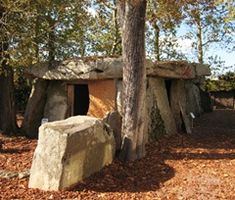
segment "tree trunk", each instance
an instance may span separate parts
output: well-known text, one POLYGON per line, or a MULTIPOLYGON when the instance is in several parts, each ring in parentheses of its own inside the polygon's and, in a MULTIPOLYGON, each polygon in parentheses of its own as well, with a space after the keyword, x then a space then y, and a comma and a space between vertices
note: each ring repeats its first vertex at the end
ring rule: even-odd
POLYGON ((111 55, 118 55, 118 53, 120 54, 121 52, 116 51, 119 49, 117 48, 118 46, 121 42, 121 40, 119 32, 118 19, 117 14, 118 16, 118 11, 116 3, 116 0, 113 0, 113 5, 114 3, 115 7, 113 11, 113 20, 115 31, 115 36, 112 47, 111 51, 111 55))
MULTIPOLYGON (((4 74, 3 72, 0 76, 0 112, 0 130, 8 134, 12 133, 16 133, 17 129, 16 120, 15 103, 14 98, 14 92, 13 73, 13 69, 8 66, 4 66, 4 74)), ((2 65, 1 68, 3 67, 2 65)))
POLYGON ((155 55, 155 57, 157 61, 160 61, 160 41, 159 43, 160 35, 160 30, 157 24, 158 23, 154 23, 153 25, 155 36, 154 46, 155 52, 156 57, 155 55))
POLYGON ((49 69, 54 69, 54 67, 53 63, 55 60, 55 49, 56 51, 55 42, 56 38, 55 33, 55 22, 50 16, 48 20, 49 24, 49 28, 48 43, 49 56, 48 57, 49 65, 49 69))
MULTIPOLYGON (((40 22, 40 18, 38 15, 35 22, 35 37, 34 41, 35 45, 34 43, 35 52, 35 56, 36 62, 39 62, 40 61, 39 54, 40 53, 39 50, 39 38, 40 22)), ((38 11, 39 13, 39 10, 38 11)))
POLYGON ((125 161, 135 160, 141 158, 145 155, 145 146, 143 138, 144 136, 145 105, 146 79, 146 70, 144 65, 145 57, 145 22, 146 4, 146 0, 126 0, 124 6, 121 8, 124 9, 124 18, 122 34, 122 43, 123 59, 125 64, 123 70, 123 109, 122 132, 123 139, 122 140, 122 145, 120 154, 120 158, 125 161))
POLYGON ((203 49, 202 34, 202 29, 200 15, 197 20, 196 18, 197 28, 197 42, 198 58, 198 62, 201 64, 203 64, 204 60, 203 62, 203 49))
MULTIPOLYGON (((15 132, 17 129, 16 121, 16 117, 14 95, 13 69, 8 65, 9 56, 7 52, 8 48, 8 44, 7 39, 5 36, 1 35, 0 42, 0 130, 8 134, 15 132)), ((4 9, 0 4, 0 19, 2 19, 4 15, 4 9)), ((4 26, 5 25, 0 22, 0 33, 4 33, 4 26)))

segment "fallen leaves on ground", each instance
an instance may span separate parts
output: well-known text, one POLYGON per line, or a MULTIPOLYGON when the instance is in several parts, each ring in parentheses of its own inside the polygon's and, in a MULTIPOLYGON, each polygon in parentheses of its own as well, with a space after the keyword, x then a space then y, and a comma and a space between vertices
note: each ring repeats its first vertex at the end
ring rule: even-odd
MULTIPOLYGON (((124 163, 116 160, 109 166, 80 183, 71 191, 47 192, 28 188, 28 178, 22 179, 17 178, 7 179, 0 178, 0 199, 103 199, 177 199, 235 199, 235 111, 218 110, 212 113, 205 114, 196 121, 194 130, 192 135, 182 136, 177 135, 167 139, 163 139, 158 143, 152 143, 147 145, 147 154, 145 158, 134 162, 124 163)), ((21 137, 8 137, 1 135, 0 140, 3 141, 3 148, 0 155, 0 169, 15 171, 21 171, 30 168, 33 154, 37 141, 28 139, 21 137)))

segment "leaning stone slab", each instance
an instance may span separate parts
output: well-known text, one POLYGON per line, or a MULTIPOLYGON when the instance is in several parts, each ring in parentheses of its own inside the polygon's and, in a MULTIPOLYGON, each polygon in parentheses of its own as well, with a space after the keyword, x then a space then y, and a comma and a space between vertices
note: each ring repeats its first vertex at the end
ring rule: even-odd
POLYGON ((105 123, 98 119, 86 116, 75 116, 77 117, 72 117, 65 120, 43 124, 39 129, 39 138, 37 147, 34 154, 33 161, 30 173, 29 188, 38 188, 44 190, 58 190, 70 188, 83 179, 98 171, 106 165, 110 164, 112 162, 115 150, 115 140, 112 132, 105 123))
MULTIPOLYGON (((150 78, 148 79, 149 83, 149 86, 151 89, 153 93, 154 97, 153 96, 156 105, 159 110, 160 118, 162 119, 163 123, 163 124, 160 124, 160 119, 153 115, 151 120, 153 121, 152 123, 152 127, 156 126, 157 124, 160 128, 161 125, 164 126, 165 130, 165 133, 168 135, 172 135, 177 133, 176 123, 175 122, 174 117, 172 113, 168 98, 167 94, 167 90, 165 84, 164 79, 160 78, 150 78)), ((148 112, 152 114, 153 109, 152 109, 148 112)), ((154 131, 154 130, 155 129, 151 130, 154 131)))
POLYGON ((164 79, 155 77, 150 77, 146 80, 148 80, 148 85, 146 97, 147 113, 146 117, 145 118, 145 131, 148 132, 148 141, 157 141, 160 137, 164 135, 169 136, 177 133, 175 120, 174 119, 169 102, 166 88, 164 79))

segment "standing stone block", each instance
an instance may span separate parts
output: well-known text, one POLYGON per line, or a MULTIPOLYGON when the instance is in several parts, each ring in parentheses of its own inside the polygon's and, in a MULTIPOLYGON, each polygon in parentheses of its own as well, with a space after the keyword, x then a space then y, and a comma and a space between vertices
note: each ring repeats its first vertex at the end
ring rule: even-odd
POLYGON ((48 82, 47 80, 39 79, 35 79, 33 83, 33 84, 31 92, 27 105, 24 116, 22 127, 23 132, 28 136, 32 138, 36 138, 38 135, 38 127, 39 127, 41 123, 41 119, 43 118, 44 109, 46 102, 47 96, 48 82))
POLYGON ((50 81, 47 91, 47 99, 44 110, 44 115, 43 117, 48 119, 50 122, 60 120, 62 120, 66 118, 67 110, 68 110, 67 101, 67 92, 66 83, 61 81, 50 81))
POLYGON ((186 108, 187 108, 186 101, 187 103, 186 94, 185 82, 182 80, 174 80, 173 82, 172 80, 172 85, 170 93, 171 97, 171 102, 170 102, 173 115, 175 119, 177 129, 179 132, 184 131, 183 129, 185 128, 187 133, 191 133, 190 125, 190 121, 186 108))
POLYGON ((160 78, 148 78, 149 89, 147 91, 151 90, 153 95, 149 97, 150 101, 147 104, 149 111, 148 110, 148 115, 152 115, 153 111, 155 110, 154 107, 156 107, 159 113, 160 117, 161 118, 154 116, 150 116, 151 124, 147 125, 149 126, 149 132, 153 132, 156 128, 161 126, 164 126, 164 130, 167 135, 171 135, 177 133, 176 126, 172 112, 170 106, 167 94, 167 92, 165 84, 164 79, 160 78), (162 119, 163 123, 164 124, 159 124, 162 119), (151 98, 153 102, 151 104, 151 98), (157 127, 155 128, 152 127, 157 127))
POLYGON ((193 81, 190 80, 185 82, 186 96, 187 101, 186 102, 186 109, 188 113, 193 112, 195 116, 199 116, 203 111, 201 105, 200 91, 199 87, 194 84, 193 81))
POLYGON ((121 149, 121 145, 122 139, 121 134, 122 118, 119 112, 117 111, 113 111, 115 112, 109 112, 103 119, 103 121, 107 124, 112 128, 115 140, 116 147, 116 151, 119 151, 121 149))
POLYGON ((112 163, 115 151, 115 140, 111 129, 109 129, 107 125, 100 120, 95 118, 84 116, 75 116, 77 117, 72 117, 65 120, 43 124, 39 129, 39 139, 37 147, 34 154, 29 183, 29 188, 38 188, 44 190, 59 190, 69 188, 73 186, 83 179, 98 171, 105 166, 112 163))

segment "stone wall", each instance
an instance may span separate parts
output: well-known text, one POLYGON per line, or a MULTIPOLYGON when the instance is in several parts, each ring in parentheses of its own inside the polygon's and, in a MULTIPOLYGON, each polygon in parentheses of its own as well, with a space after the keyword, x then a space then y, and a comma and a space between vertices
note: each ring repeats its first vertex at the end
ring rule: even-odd
MULTIPOLYGON (((189 117, 188 114, 192 111, 196 116, 202 113, 201 103, 201 98, 199 88, 190 80, 186 80, 170 79, 171 83, 169 89, 166 84, 165 79, 157 77, 148 77, 147 79, 148 83, 146 101, 147 112, 146 119, 146 131, 155 138, 155 136, 165 134, 170 135, 182 130, 182 126, 186 124, 188 126, 189 117)), ((68 113, 69 107, 67 86, 67 82, 61 81, 47 81, 40 79, 36 85, 35 84, 36 90, 33 89, 29 101, 28 107, 25 114, 25 120, 23 126, 25 132, 33 136, 37 136, 38 128, 43 117, 47 118, 51 121, 62 120, 70 116, 68 113)), ((116 110, 122 115, 122 80, 93 80, 85 82, 88 84, 89 90, 90 101, 88 113, 87 115, 99 118, 103 118, 108 112, 112 112, 116 110)))

